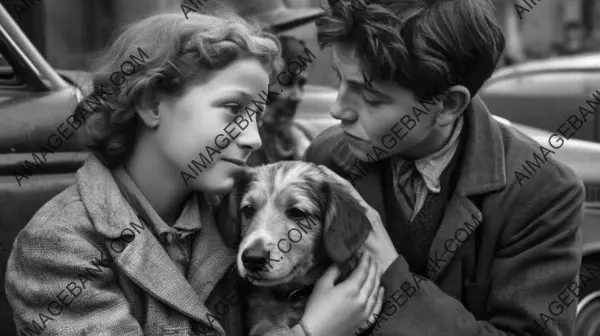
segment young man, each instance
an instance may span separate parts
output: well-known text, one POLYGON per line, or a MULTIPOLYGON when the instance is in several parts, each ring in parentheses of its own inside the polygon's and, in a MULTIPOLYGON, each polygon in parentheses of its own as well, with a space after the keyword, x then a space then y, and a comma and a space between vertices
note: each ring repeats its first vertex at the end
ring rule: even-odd
POLYGON ((331 115, 342 122, 318 136, 306 152, 306 160, 324 165, 352 183, 360 195, 379 214, 383 234, 373 232, 365 244, 365 249, 373 251, 385 271, 382 278, 386 293, 383 309, 372 329, 373 335, 445 335, 460 336, 509 335, 572 335, 574 329, 581 248, 580 224, 583 217, 583 185, 571 169, 553 159, 552 154, 563 139, 556 134, 541 146, 529 137, 495 120, 476 93, 492 73, 504 47, 504 37, 493 17, 493 7, 488 0, 330 1, 326 16, 317 22, 319 44, 333 48, 333 66, 341 79, 339 93, 331 115))

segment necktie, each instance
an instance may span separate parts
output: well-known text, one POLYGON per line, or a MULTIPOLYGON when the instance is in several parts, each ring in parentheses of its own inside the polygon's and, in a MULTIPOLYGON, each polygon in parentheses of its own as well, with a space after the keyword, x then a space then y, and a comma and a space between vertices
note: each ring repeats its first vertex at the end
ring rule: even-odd
POLYGON ((404 161, 397 164, 396 169, 397 183, 394 187, 398 196, 402 195, 406 200, 410 208, 414 210, 416 199, 416 183, 419 177, 419 173, 415 165, 414 161, 404 161))

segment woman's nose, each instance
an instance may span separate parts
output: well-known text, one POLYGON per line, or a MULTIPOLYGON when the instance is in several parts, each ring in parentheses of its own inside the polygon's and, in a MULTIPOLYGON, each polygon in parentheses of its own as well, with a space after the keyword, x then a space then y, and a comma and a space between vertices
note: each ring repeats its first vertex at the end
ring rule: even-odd
POLYGON ((253 121, 248 123, 248 126, 243 130, 241 130, 236 142, 238 146, 242 147, 245 150, 253 152, 259 149, 262 145, 262 140, 261 140, 258 128, 258 121, 255 116, 253 121))

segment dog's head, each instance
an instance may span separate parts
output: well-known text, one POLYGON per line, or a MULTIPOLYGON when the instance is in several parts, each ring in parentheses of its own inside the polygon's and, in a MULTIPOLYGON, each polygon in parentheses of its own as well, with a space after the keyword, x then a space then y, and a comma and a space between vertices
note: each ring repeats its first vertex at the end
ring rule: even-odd
POLYGON ((295 282, 307 283, 317 279, 313 276, 307 276, 308 271, 319 265, 335 263, 343 264, 354 259, 357 251, 366 239, 371 229, 371 225, 365 215, 365 209, 317 166, 310 163, 295 161, 286 161, 248 169, 239 175, 234 189, 223 201, 219 219, 221 231, 227 241, 239 246, 237 266, 241 276, 248 278, 257 286, 272 286, 295 282))

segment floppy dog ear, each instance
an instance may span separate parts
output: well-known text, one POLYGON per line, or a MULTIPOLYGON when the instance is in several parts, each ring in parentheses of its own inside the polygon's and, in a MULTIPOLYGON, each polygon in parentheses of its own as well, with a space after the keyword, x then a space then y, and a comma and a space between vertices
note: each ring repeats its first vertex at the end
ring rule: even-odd
POLYGON ((239 213, 239 208, 243 195, 247 192, 247 188, 253 176, 253 171, 251 168, 247 168, 235 175, 235 184, 233 190, 229 193, 223 196, 222 200, 217 209, 216 214, 217 226, 226 245, 232 248, 237 248, 241 239, 241 223, 239 213))
POLYGON ((342 187, 336 182, 325 182, 323 189, 326 196, 327 202, 325 206, 324 245, 326 253, 334 262, 343 263, 354 257, 357 251, 365 241, 372 229, 371 225, 365 214, 366 210, 351 196, 343 191, 342 187))

